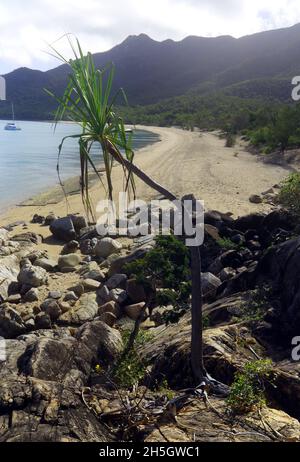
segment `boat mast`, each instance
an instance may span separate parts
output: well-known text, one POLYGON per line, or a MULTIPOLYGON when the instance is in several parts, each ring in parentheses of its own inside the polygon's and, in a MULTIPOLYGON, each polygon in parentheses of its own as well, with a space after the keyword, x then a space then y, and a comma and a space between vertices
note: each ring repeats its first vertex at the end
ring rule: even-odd
POLYGON ((15 117, 14 108, 13 101, 12 104, 12 113, 13 121, 15 121, 15 117))

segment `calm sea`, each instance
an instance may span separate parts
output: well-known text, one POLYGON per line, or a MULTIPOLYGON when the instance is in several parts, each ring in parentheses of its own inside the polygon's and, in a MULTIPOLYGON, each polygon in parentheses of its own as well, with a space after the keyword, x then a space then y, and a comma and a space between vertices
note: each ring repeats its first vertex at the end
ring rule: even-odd
MULTIPOLYGON (((17 122, 22 131, 4 131, 5 121, 0 121, 0 211, 18 203, 58 183, 56 170, 58 147, 63 137, 69 135, 80 133, 80 128, 73 124, 63 123, 59 124, 54 132, 53 124, 44 122, 17 122)), ((69 139, 65 142, 61 162, 61 173, 63 178, 68 178, 79 174, 79 161, 78 146, 76 140, 69 139)), ((158 136, 148 131, 136 130, 134 136, 133 145, 134 149, 138 149, 154 142, 158 141, 158 136)), ((92 153, 92 157, 99 162, 99 150, 95 147, 92 153)))

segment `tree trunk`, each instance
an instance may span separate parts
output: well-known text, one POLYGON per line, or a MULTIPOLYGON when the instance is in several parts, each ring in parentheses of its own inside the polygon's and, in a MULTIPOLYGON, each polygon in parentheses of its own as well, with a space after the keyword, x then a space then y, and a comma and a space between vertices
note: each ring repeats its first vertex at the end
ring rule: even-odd
MULTIPOLYGON (((203 344, 202 305, 202 294, 201 271, 201 262, 200 247, 191 247, 191 266, 192 288, 192 322, 191 345, 191 363, 194 376, 198 383, 200 384, 207 376, 204 365, 203 356, 203 344)), ((112 144, 107 141, 107 149, 115 160, 125 166, 128 171, 140 178, 143 182, 166 198, 171 201, 177 201, 178 199, 175 195, 156 182, 135 165, 123 157, 122 160, 112 144)))
POLYGON ((201 262, 200 247, 191 247, 191 265, 192 287, 192 313, 191 311, 192 321, 191 346, 191 362, 194 375, 199 384, 203 381, 207 374, 204 366, 203 353, 203 330, 202 307, 202 291, 201 268, 201 262))

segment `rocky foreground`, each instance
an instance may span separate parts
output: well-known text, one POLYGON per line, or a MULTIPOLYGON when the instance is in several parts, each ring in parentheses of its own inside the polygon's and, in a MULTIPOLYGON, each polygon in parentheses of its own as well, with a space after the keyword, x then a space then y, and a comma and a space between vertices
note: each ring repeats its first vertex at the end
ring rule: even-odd
POLYGON ((42 226, 49 226, 54 237, 61 241, 61 255, 55 261, 39 248, 42 237, 25 229, 16 235, 13 224, 0 229, 0 335, 5 339, 6 361, 0 362, 0 441, 94 441, 105 442, 117 440, 162 441, 300 441, 300 364, 291 360, 292 337, 300 335, 300 228, 293 216, 281 209, 268 214, 253 214, 235 220, 229 216, 216 212, 206 212, 205 242, 202 248, 204 312, 205 325, 204 340, 205 363, 211 376, 227 385, 232 385, 234 374, 250 361, 267 358, 273 361, 274 380, 266 390, 268 407, 242 415, 231 415, 225 397, 209 395, 209 401, 197 395, 190 367, 190 312, 186 313, 177 324, 165 325, 164 314, 173 307, 156 306, 146 315, 141 327, 147 334, 147 340, 138 346, 138 356, 146 366, 143 379, 131 389, 116 385, 108 372, 124 350, 124 331, 133 327, 144 308, 146 297, 143 287, 124 270, 125 264, 141 258, 155 246, 153 238, 122 239, 99 238, 94 227, 89 227, 82 216, 72 216, 58 219, 54 216, 32 218, 42 226))

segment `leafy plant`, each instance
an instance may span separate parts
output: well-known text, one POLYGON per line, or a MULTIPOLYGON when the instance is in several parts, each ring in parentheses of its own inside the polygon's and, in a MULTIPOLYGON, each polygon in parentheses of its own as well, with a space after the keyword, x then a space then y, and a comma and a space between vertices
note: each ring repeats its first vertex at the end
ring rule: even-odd
POLYGON ((265 405, 266 400, 265 395, 265 386, 266 382, 271 380, 272 376, 272 362, 269 360, 259 360, 247 363, 241 372, 236 373, 234 381, 231 387, 229 396, 227 402, 230 408, 234 413, 239 414, 247 413, 260 408, 265 405))
POLYGON ((296 172, 298 173, 293 173, 289 175, 287 179, 283 182, 281 186, 281 190, 279 195, 279 199, 280 203, 298 215, 300 215, 300 173, 296 172))
MULTIPOLYGON (((113 369, 113 378, 116 382, 119 385, 126 388, 130 388, 138 383, 142 380, 145 375, 147 364, 144 362, 142 362, 137 352, 137 347, 143 345, 150 340, 151 336, 148 332, 143 331, 139 331, 135 342, 135 346, 129 351, 125 357, 121 356, 116 365, 113 369)), ((130 330, 124 330, 122 334, 123 341, 125 345, 127 344, 129 337, 131 333, 130 330)))
POLYGON ((62 97, 55 95, 50 91, 46 90, 48 94, 55 98, 59 105, 55 117, 56 123, 67 117, 81 126, 81 133, 64 137, 59 147, 57 171, 60 176, 60 159, 65 141, 69 138, 78 139, 81 170, 81 191, 84 205, 88 216, 95 220, 93 205, 89 193, 89 170, 95 173, 105 188, 105 186, 90 155, 91 149, 95 143, 99 143, 99 161, 103 160, 106 174, 108 195, 111 200, 113 192, 112 171, 114 160, 111 154, 112 149, 123 167, 125 190, 136 191, 131 170, 124 167, 123 152, 128 161, 132 163, 134 156, 131 146, 131 137, 126 133, 123 121, 115 112, 114 105, 119 95, 127 102, 125 94, 121 88, 115 95, 111 94, 115 70, 112 64, 101 70, 96 69, 91 52, 85 56, 77 39, 75 47, 68 35, 69 42, 75 58, 68 60, 52 47, 55 56, 70 67, 70 72, 67 86, 62 97))
POLYGON ((125 271, 132 276, 135 276, 136 280, 146 288, 151 287, 164 289, 156 292, 156 302, 161 306, 165 306, 172 305, 174 308, 173 312, 169 313, 165 319, 167 323, 172 322, 176 322, 189 307, 189 301, 191 294, 189 251, 179 239, 172 235, 168 236, 158 236, 156 239, 156 245, 144 258, 133 262, 125 266, 125 271))
POLYGON ((241 308, 242 319, 246 321, 259 321, 263 319, 265 314, 267 310, 270 306, 270 301, 269 301, 271 290, 269 286, 264 285, 256 289, 251 292, 251 298, 242 305, 241 308))
POLYGON ((226 147, 230 148, 235 146, 236 142, 236 136, 234 134, 230 133, 229 132, 226 136, 226 138, 225 147, 226 147))
POLYGON ((233 242, 231 239, 227 238, 221 238, 217 240, 217 243, 222 249, 227 250, 238 250, 242 248, 243 246, 242 244, 238 244, 233 242))
POLYGON ((157 391, 161 394, 167 397, 168 400, 172 400, 175 396, 175 392, 171 389, 166 378, 161 383, 157 388, 157 391))

